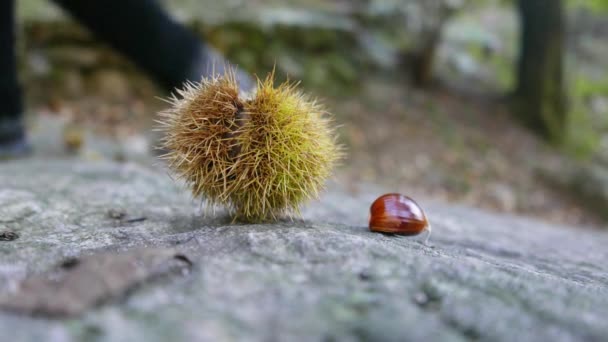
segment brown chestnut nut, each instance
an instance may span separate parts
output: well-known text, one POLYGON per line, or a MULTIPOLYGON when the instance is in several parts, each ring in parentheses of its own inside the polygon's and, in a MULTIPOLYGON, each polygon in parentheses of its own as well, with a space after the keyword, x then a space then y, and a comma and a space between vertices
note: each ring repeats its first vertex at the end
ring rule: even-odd
POLYGON ((424 213, 418 204, 412 198, 396 193, 392 193, 383 195, 374 201, 370 208, 371 214, 369 222, 369 229, 374 232, 398 234, 403 235, 416 235, 425 230, 428 232, 425 243, 427 243, 431 233, 431 227, 424 213))

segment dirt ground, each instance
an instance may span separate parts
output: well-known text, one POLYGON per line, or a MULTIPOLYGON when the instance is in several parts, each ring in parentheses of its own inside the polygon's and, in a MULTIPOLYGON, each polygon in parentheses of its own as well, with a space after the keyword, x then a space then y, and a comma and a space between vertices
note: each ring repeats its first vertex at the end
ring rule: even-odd
POLYGON ((371 81, 362 100, 354 97, 335 104, 338 117, 343 124, 342 133, 349 148, 349 157, 340 173, 341 177, 355 184, 360 180, 376 182, 404 193, 409 193, 419 197, 464 204, 500 212, 512 212, 541 218, 553 222, 601 227, 605 224, 598 216, 585 209, 584 205, 544 178, 538 169, 556 167, 568 162, 558 151, 544 143, 512 119, 505 100, 495 97, 466 94, 456 89, 438 87, 426 91, 415 90, 403 84, 385 84, 371 81))

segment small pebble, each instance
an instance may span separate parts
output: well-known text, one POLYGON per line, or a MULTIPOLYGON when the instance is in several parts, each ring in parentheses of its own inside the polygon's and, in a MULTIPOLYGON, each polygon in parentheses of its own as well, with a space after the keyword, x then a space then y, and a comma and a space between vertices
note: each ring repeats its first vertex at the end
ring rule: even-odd
POLYGON ((365 281, 371 280, 373 276, 372 275, 370 272, 366 271, 361 271, 358 275, 360 280, 365 281))
POLYGON ((110 209, 108 212, 108 217, 113 219, 120 220, 126 217, 126 211, 122 209, 110 209))
POLYGON ((0 241, 11 241, 15 240, 19 238, 19 234, 16 233, 11 231, 0 231, 0 241))
POLYGON ((423 292, 418 292, 414 295, 413 299, 415 303, 421 306, 428 304, 429 300, 428 296, 423 292))

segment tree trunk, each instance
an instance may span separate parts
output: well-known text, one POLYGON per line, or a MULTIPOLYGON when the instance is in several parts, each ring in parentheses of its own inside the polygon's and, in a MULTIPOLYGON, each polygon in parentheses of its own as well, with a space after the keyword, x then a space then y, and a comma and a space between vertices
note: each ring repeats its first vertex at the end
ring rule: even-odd
POLYGON ((567 130, 567 113, 563 80, 563 50, 564 24, 562 0, 517 0, 521 18, 521 48, 518 69, 518 82, 516 90, 516 111, 523 121, 534 130, 555 143, 559 143, 565 141, 567 130))
POLYGON ((436 30, 427 35, 426 42, 422 44, 421 48, 419 50, 414 56, 412 63, 412 78, 415 86, 420 87, 427 87, 431 82, 433 78, 434 63, 437 47, 440 41, 442 27, 438 27, 436 30))

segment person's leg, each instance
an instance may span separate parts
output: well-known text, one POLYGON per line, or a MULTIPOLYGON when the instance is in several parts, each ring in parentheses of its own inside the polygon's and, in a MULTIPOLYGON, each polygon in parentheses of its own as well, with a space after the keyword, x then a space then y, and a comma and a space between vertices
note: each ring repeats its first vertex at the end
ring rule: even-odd
MULTIPOLYGON (((88 28, 97 36, 106 41, 120 52, 124 54, 169 89, 181 86, 185 80, 199 81, 202 75, 210 76, 214 65, 216 73, 223 73, 224 59, 218 54, 201 42, 199 38, 185 27, 174 21, 156 0, 54 0, 88 28)), ((243 88, 250 86, 242 84, 243 88)))
POLYGON ((0 3, 0 159, 7 157, 12 157, 24 154, 29 150, 25 137, 22 116, 23 111, 21 93, 17 77, 15 49, 15 5, 14 0, 2 0, 0 3))

